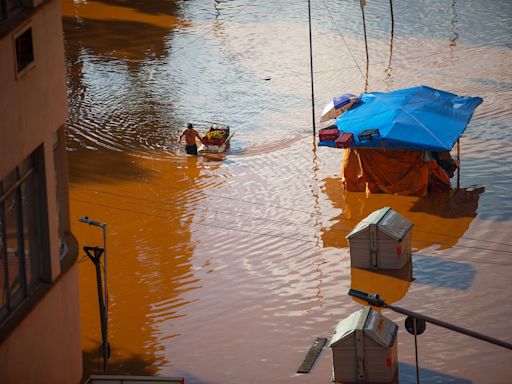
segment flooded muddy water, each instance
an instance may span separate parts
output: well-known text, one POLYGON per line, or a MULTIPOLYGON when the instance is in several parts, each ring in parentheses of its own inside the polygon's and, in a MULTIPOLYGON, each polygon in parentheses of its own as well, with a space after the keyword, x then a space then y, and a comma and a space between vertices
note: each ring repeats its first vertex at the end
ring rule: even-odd
MULTIPOLYGON (((307 1, 182 1, 62 0, 69 93, 69 116, 67 127, 73 231, 81 246, 103 244, 101 230, 78 222, 83 215, 107 224, 110 361, 110 373, 184 376, 188 383, 331 383, 331 352, 325 347, 310 374, 295 373, 316 337, 330 337, 337 323, 362 306, 346 294, 350 287, 379 293, 389 302, 512 343, 512 299, 508 291, 512 277, 512 158, 511 154, 512 54, 512 5, 507 1, 393 1, 394 26, 392 35, 389 2, 369 2, 365 9, 369 51, 368 90, 386 91, 422 84, 484 99, 461 140, 461 189, 424 198, 344 192, 341 188, 342 151, 316 146, 312 132, 307 1), (414 222, 412 271, 387 275, 351 268, 346 236, 364 216, 387 205, 414 222), (186 156, 178 137, 189 121, 203 134, 211 121, 229 124, 236 132, 226 157, 219 159, 186 156)), ((312 1, 315 107, 317 122, 330 97, 347 92, 360 94, 365 88, 365 50, 361 12, 358 1, 334 2, 312 1)), ((508 383, 512 376, 511 351, 429 324, 425 333, 417 338, 421 378, 425 383, 508 383)), ((81 257, 80 276, 82 336, 85 374, 99 373, 100 329, 95 274, 91 262, 81 257)), ((414 338, 404 330, 404 317, 386 309, 383 313, 399 324, 398 343, 400 383, 415 383, 414 338)))

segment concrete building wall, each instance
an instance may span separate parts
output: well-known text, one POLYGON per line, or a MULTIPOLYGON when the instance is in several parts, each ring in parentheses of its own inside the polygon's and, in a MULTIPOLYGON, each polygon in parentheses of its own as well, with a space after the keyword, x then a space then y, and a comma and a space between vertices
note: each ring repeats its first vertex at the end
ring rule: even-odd
POLYGON ((82 375, 82 355, 80 346, 81 342, 79 327, 79 314, 78 267, 75 265, 55 282, 52 288, 24 320, 0 346, 0 382, 4 384, 46 384, 58 384, 79 383, 82 375))
POLYGON ((67 115, 67 96, 62 25, 59 1, 53 0, 46 2, 35 9, 30 17, 26 18, 17 25, 8 33, 0 37, 0 117, 0 131, 2 135, 0 142, 1 159, 0 164, 0 175, 4 175, 18 165, 20 158, 25 158, 31 153, 42 143, 51 143, 51 134, 64 125, 67 115), (34 54, 34 64, 17 79, 14 37, 31 25, 34 54))
POLYGON ((56 156, 64 172, 67 168, 63 137, 63 127, 67 117, 67 96, 62 25, 59 0, 32 0, 33 7, 25 8, 9 19, 0 23, 0 181, 38 148, 43 146, 47 214, 47 227, 49 254, 44 255, 51 271, 49 279, 17 309, 0 326, 0 382, 4 384, 15 383, 79 383, 82 375, 82 363, 78 282, 78 270, 75 263, 77 251, 74 239, 69 232, 69 211, 67 197, 67 175, 58 173, 55 166, 56 156), (34 62, 19 74, 16 69, 15 37, 31 27, 34 58, 34 62), (67 238, 69 242, 66 255, 61 252, 60 243, 62 238, 67 238))

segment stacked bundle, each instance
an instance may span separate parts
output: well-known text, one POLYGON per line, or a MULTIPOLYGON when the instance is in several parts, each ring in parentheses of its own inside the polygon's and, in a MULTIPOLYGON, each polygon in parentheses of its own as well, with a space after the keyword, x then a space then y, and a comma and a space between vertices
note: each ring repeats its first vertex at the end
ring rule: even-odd
POLYGON ((344 132, 340 132, 336 125, 331 125, 330 127, 324 128, 319 131, 319 136, 320 146, 327 146, 339 148, 348 148, 354 142, 354 138, 352 133, 344 132))
POLYGON ((222 145, 229 135, 229 126, 224 125, 220 124, 212 124, 209 131, 205 134, 205 141, 207 146, 215 145, 219 146, 222 145))

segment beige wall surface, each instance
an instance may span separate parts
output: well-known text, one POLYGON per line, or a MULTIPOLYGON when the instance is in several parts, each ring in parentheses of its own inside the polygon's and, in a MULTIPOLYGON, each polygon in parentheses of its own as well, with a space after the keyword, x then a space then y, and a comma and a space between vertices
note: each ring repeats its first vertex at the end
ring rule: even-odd
POLYGON ((58 384, 79 383, 82 375, 82 356, 80 347, 79 302, 79 296, 77 280, 78 276, 78 268, 75 264, 71 269, 61 277, 40 303, 0 346, 0 383, 5 384, 32 384, 58 384))
MULTIPOLYGON (((51 261, 51 275, 53 280, 59 276, 61 271, 60 266, 60 245, 58 228, 59 220, 57 197, 57 177, 54 165, 54 150, 51 142, 45 142, 44 145, 45 169, 47 201, 48 213, 48 227, 51 261)), ((64 201, 60 203, 63 205, 64 201)))
POLYGON ((63 125, 67 116, 67 98, 63 38, 60 8, 60 2, 54 0, 40 6, 31 18, 26 20, 11 33, 4 36, 0 41, 0 136, 0 178, 13 169, 22 159, 26 157, 39 145, 46 140, 50 141, 50 134, 63 125), (15 62, 14 35, 30 25, 32 29, 32 34, 34 54, 34 65, 17 79, 15 68, 15 62))
POLYGON ((44 296, 16 326, 13 331, 0 343, 0 384, 16 383, 79 383, 82 375, 82 360, 80 330, 80 316, 78 286, 78 267, 74 265, 62 275, 60 269, 56 182, 53 147, 53 134, 64 125, 67 115, 67 96, 62 25, 59 0, 47 0, 36 8, 30 18, 25 20, 9 33, 0 38, 0 180, 39 146, 44 145, 45 168, 48 203, 48 221, 51 249, 52 278, 56 279, 44 296), (32 28, 34 63, 20 75, 16 75, 14 37, 28 27, 32 28))

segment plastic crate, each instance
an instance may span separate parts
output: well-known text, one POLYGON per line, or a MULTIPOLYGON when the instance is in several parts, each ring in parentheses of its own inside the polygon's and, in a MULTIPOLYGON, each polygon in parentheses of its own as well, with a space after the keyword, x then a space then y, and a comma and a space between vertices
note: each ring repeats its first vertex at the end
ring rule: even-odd
POLYGON ((339 134, 339 131, 337 127, 333 126, 319 130, 319 140, 322 141, 334 141, 338 138, 339 134))
POLYGON ((349 132, 342 132, 339 137, 335 140, 336 146, 338 148, 349 148, 354 141, 354 138, 353 133, 349 132))
POLYGON ((358 134, 358 139, 361 141, 370 141, 375 139, 379 137, 380 135, 380 131, 377 129, 367 129, 358 134))

